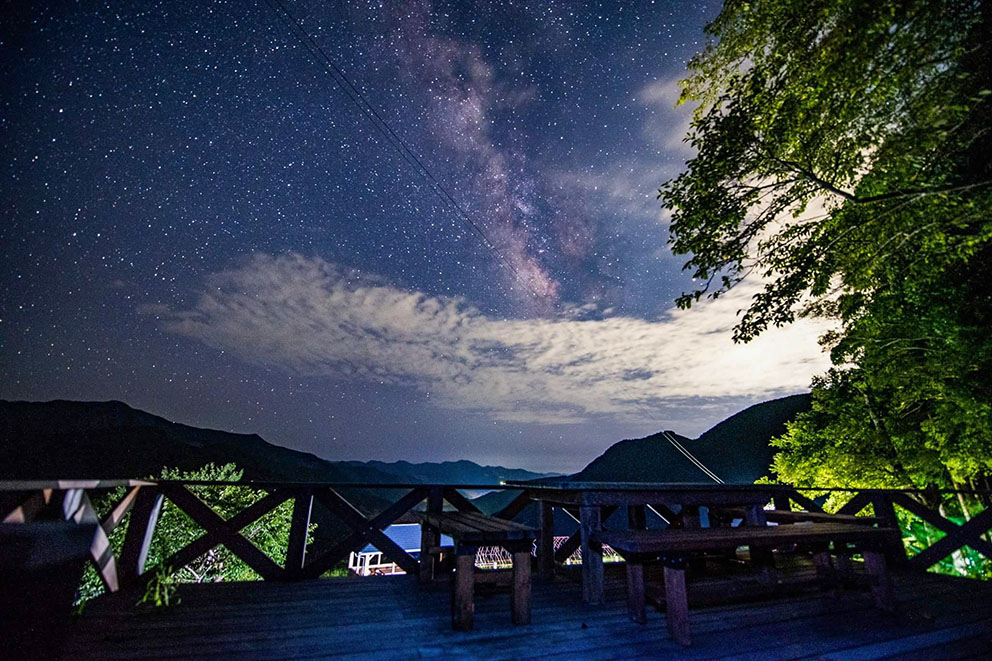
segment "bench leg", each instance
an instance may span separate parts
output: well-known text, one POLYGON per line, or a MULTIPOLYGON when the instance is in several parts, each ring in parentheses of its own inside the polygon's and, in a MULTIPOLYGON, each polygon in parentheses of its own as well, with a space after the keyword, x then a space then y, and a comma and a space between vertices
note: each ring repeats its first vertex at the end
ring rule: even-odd
POLYGON ((820 548, 815 550, 813 557, 813 561, 816 569, 817 579, 821 590, 828 593, 832 596, 836 596, 837 592, 836 587, 836 575, 831 560, 831 556, 828 548, 820 548))
POLYGON ((593 535, 601 531, 601 511, 599 506, 580 506, 580 513, 583 598, 585 603, 593 605, 603 604, 604 600, 604 573, 602 551, 602 544, 591 540, 593 535))
POLYGON ((751 561, 753 568, 757 571, 759 583, 767 587, 771 587, 777 585, 777 572, 775 567, 773 551, 769 548, 751 546, 750 551, 751 561))
POLYGON ((529 550, 513 552, 513 583, 511 597, 512 621, 514 625, 529 625, 531 621, 531 554, 529 550))
POLYGON ((452 595, 452 625, 455 630, 464 631, 471 630, 473 626, 474 604, 474 590, 475 552, 456 555, 454 585, 452 595))
POLYGON ((894 610, 891 582, 886 563, 885 554, 872 550, 864 550, 863 554, 865 565, 871 584, 871 589, 877 607, 886 611, 894 610))
POLYGON ((541 533, 538 542, 538 572, 541 578, 547 580, 553 579, 555 566, 554 551, 554 523, 553 504, 541 500, 539 512, 541 533))
POLYGON ((684 566, 680 568, 671 567, 666 563, 664 569, 664 577, 666 604, 666 617, 668 630, 673 640, 680 645, 687 646, 691 644, 688 615, 688 605, 684 566))
POLYGON ((642 624, 646 623, 645 604, 644 567, 643 563, 628 560, 626 569, 627 573, 627 587, 628 609, 630 617, 636 623, 642 624))
POLYGON ((420 584, 424 585, 433 582, 435 575, 435 566, 437 559, 432 552, 439 544, 440 537, 436 529, 424 523, 421 528, 421 549, 419 565, 419 575, 418 580, 420 584))

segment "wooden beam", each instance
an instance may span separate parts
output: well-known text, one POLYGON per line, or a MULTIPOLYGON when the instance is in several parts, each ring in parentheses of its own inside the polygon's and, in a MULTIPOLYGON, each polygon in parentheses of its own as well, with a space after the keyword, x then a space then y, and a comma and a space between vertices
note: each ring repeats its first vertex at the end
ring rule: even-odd
MULTIPOLYGON (((160 484, 163 494, 207 532, 201 539, 207 538, 212 542, 206 550, 221 543, 266 580, 278 579, 284 572, 274 561, 238 532, 246 523, 236 527, 226 521, 212 509, 181 484, 160 484)), ((202 555, 202 552, 189 560, 202 555)))
POLYGON ((273 510, 287 500, 292 497, 292 492, 284 489, 271 491, 265 496, 229 519, 226 524, 234 530, 239 531, 245 527, 256 521, 273 510))
POLYGON ((286 572, 285 578, 296 578, 305 565, 307 541, 309 532, 313 500, 313 494, 311 490, 305 489, 296 493, 294 503, 289 535, 284 563, 286 572))
POLYGON ((452 625, 455 630, 468 631, 473 628, 474 604, 474 594, 475 553, 456 555, 454 585, 452 597, 452 625))
POLYGON ((368 519, 356 508, 333 489, 326 489, 315 492, 319 502, 355 532, 377 548, 389 559, 408 573, 417 573, 419 566, 417 561, 385 535, 381 531, 372 521, 368 519))
POLYGON ((602 550, 602 545, 598 539, 592 538, 600 532, 602 527, 600 506, 580 506, 580 522, 582 565, 583 601, 588 604, 602 604, 604 597, 604 582, 602 550))
POLYGON ((957 524, 948 520, 935 511, 931 510, 908 495, 904 493, 892 493, 889 498, 892 503, 898 505, 933 526, 946 533, 951 532, 958 528, 957 524))
POLYGON ((646 528, 646 513, 644 505, 628 505, 627 509, 628 527, 633 530, 642 530, 646 528))
POLYGON ((664 568, 664 582, 666 605, 666 620, 668 631, 676 643, 683 646, 689 646, 691 642, 689 623, 688 603, 684 568, 673 568, 666 564, 664 568))
POLYGON ((529 549, 514 551, 512 555, 513 570, 513 583, 511 595, 511 617, 513 625, 527 625, 531 623, 531 589, 532 557, 529 549))
POLYGON ((646 599, 644 579, 644 564, 633 559, 626 562, 627 589, 628 613, 631 620, 639 624, 644 624, 646 621, 646 599))
MULTIPOLYGON (((908 564, 919 569, 926 569, 949 555, 962 546, 966 544, 977 550, 976 546, 982 546, 980 536, 992 528, 992 506, 974 517, 966 523, 947 533, 945 537, 910 559, 908 564)), ((984 552, 978 551, 991 560, 992 557, 984 552)))
POLYGON ((132 510, 120 558, 119 574, 123 584, 144 574, 146 562, 163 501, 163 495, 153 486, 140 487, 132 510))
POLYGON ((811 499, 795 490, 788 491, 788 496, 796 503, 808 511, 813 512, 824 512, 823 508, 817 504, 811 499))
POLYGON ((871 587, 876 606, 883 610, 891 612, 894 608, 891 580, 887 568, 885 556, 878 551, 865 549, 863 553, 865 567, 870 579, 871 587))
MULTIPOLYGON (((272 492, 233 517, 226 522, 228 529, 235 531, 234 534, 240 537, 237 532, 273 509, 290 497, 288 490, 281 492, 272 492)), ((218 536, 208 531, 202 536, 191 542, 162 562, 162 566, 169 567, 176 569, 184 566, 195 560, 222 542, 218 536)), ((281 572, 282 570, 273 562, 272 564, 281 572)), ((148 539, 150 543, 151 536, 149 532, 148 539)))
MULTIPOLYGON (((440 534, 435 526, 421 523, 421 551, 418 572, 418 580, 420 584, 425 585, 434 581, 439 558, 434 551, 440 544, 440 534)), ((427 503, 427 512, 434 514, 443 512, 443 491, 440 487, 434 486, 429 489, 427 503)))
POLYGON ((480 509, 470 501, 462 494, 454 488, 444 488, 444 499, 446 500, 459 511, 481 513, 480 509))
MULTIPOLYGON (((354 531, 352 534, 308 560, 299 576, 303 578, 317 578, 330 569, 351 552, 368 542, 364 535, 354 531)), ((370 525, 382 529, 393 523, 397 519, 419 503, 428 495, 428 489, 424 487, 415 487, 398 501, 371 520, 370 525)), ((438 497, 441 497, 441 490, 438 490, 438 497)))
POLYGON ((873 495, 867 492, 858 492, 843 506, 837 512, 837 514, 852 515, 856 515, 873 501, 873 495))
POLYGON ((117 527, 133 506, 141 487, 136 486, 129 490, 113 507, 106 517, 100 523, 101 529, 109 536, 113 530, 117 527))
MULTIPOLYGON (((890 503, 896 504, 935 527, 949 535, 960 530, 961 526, 943 517, 937 512, 931 510, 911 497, 907 494, 895 492, 886 496, 890 503)), ((992 544, 985 541, 980 535, 966 543, 988 558, 992 559, 992 544)))
POLYGON ((506 506, 494 515, 498 518, 512 520, 516 518, 532 501, 527 492, 522 492, 517 496, 506 506))
POLYGON ((576 531, 559 547, 555 553, 555 561, 562 563, 566 562, 568 558, 572 556, 576 550, 580 548, 581 544, 581 536, 580 531, 576 531))
POLYGON ((84 489, 74 489, 67 492, 63 501, 63 507, 66 514, 66 518, 80 524, 93 524, 97 526, 91 545, 90 553, 93 564, 103 584, 109 592, 118 592, 120 584, 116 561, 107 534, 101 526, 98 515, 88 495, 84 489))
POLYGON ((873 506, 875 517, 881 521, 881 526, 891 528, 900 532, 886 544, 886 558, 890 565, 901 568, 905 567, 908 559, 905 544, 903 543, 900 523, 895 511, 890 493, 875 493, 873 500, 873 506))
POLYGON ((538 575, 544 579, 552 579, 554 572, 555 557, 554 548, 554 520, 553 503, 542 501, 539 504, 539 513, 540 535, 538 539, 538 575))
POLYGON ((16 506, 4 514, 3 523, 27 523, 33 521, 43 514, 46 509, 50 507, 52 501, 53 489, 42 489, 30 492, 20 500, 16 506))

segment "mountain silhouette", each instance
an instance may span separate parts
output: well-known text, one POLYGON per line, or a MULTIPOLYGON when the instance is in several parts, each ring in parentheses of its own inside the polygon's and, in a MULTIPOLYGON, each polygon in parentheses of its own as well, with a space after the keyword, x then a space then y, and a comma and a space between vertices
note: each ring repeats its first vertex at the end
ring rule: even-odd
POLYGON ((795 418, 797 414, 810 408, 810 394, 800 394, 756 404, 719 423, 696 439, 690 439, 671 431, 663 431, 644 438, 620 441, 609 448, 581 471, 564 479, 572 480, 688 483, 714 483, 707 470, 727 484, 749 484, 768 474, 775 450, 769 446, 770 439, 785 432, 785 424, 795 418), (698 464, 680 450, 680 445, 698 464))

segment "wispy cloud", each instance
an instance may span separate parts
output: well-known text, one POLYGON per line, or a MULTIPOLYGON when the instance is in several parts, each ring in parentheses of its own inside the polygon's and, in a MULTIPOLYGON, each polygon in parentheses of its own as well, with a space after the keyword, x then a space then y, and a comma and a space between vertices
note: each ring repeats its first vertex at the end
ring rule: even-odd
POLYGON ((635 98, 644 115, 641 131, 641 143, 637 151, 619 157, 603 169, 595 171, 561 171, 554 173, 555 183, 575 195, 582 195, 592 200, 599 200, 611 209, 639 219, 655 218, 666 227, 670 222, 670 213, 661 207, 657 199, 658 188, 666 181, 678 175, 695 152, 684 140, 689 130, 692 111, 688 106, 676 106, 681 90, 678 76, 654 81, 645 85, 637 91, 635 98))
POLYGON ((551 424, 574 423, 604 416, 627 422, 658 420, 658 410, 694 398, 768 397, 806 389, 811 376, 829 365, 815 341, 825 323, 803 320, 784 328, 770 330, 748 345, 734 345, 730 338, 737 311, 746 305, 758 286, 743 284, 726 296, 684 311, 673 310, 653 321, 576 309, 557 319, 498 319, 487 316, 460 297, 437 297, 401 289, 377 277, 354 273, 322 260, 296 255, 269 256, 258 254, 238 268, 211 275, 192 309, 148 308, 145 312, 157 315, 166 331, 190 337, 253 363, 301 375, 323 375, 417 388, 440 408, 486 412, 496 420, 551 424))

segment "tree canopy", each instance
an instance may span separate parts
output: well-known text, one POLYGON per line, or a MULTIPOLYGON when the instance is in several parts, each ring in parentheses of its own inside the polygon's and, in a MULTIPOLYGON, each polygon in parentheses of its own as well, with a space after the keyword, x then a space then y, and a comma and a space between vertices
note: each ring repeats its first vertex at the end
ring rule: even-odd
POLYGON ((680 102, 698 104, 687 141, 698 151, 684 172, 663 186, 658 195, 672 212, 671 243, 674 253, 691 255, 685 267, 703 284, 678 299, 683 308, 705 296, 718 297, 747 276, 763 278, 765 286, 742 316, 734 338, 745 342, 772 325, 787 324, 803 313, 838 318, 839 329, 823 338, 837 367, 814 383, 814 406, 780 442, 779 476, 795 481, 855 481, 871 487, 952 484, 992 472, 992 343, 989 336, 992 308, 988 284, 992 269, 992 15, 988 1, 931 0, 862 2, 858 0, 728 0, 718 18, 706 28, 712 41, 692 62, 680 102))

